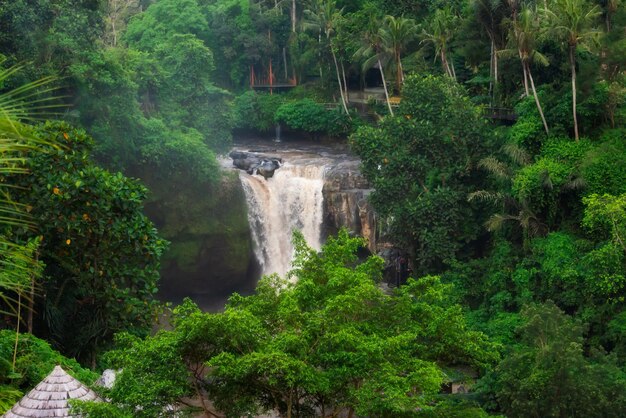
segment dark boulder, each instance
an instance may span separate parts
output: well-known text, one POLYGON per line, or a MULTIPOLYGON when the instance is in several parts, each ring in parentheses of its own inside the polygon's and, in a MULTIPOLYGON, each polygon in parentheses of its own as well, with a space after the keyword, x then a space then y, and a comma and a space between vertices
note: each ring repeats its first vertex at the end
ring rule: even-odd
POLYGON ((237 168, 245 171, 249 174, 253 174, 257 173, 261 175, 266 179, 272 177, 276 169, 280 167, 282 163, 282 158, 267 155, 241 151, 232 151, 229 155, 233 160, 233 165, 237 168))

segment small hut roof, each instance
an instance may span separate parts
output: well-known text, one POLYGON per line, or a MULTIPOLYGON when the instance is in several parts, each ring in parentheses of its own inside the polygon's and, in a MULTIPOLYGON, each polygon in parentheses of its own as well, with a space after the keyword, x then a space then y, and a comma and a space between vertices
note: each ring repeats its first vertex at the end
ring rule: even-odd
POLYGON ((86 386, 65 372, 60 366, 56 366, 50 374, 0 418, 71 418, 68 402, 69 399, 75 399, 89 401, 101 401, 97 394, 86 386))

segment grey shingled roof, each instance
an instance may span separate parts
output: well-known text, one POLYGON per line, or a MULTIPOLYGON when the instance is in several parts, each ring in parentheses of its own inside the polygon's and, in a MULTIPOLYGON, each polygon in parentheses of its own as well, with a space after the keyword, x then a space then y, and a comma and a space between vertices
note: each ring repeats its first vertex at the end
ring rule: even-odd
POLYGON ((88 401, 101 401, 97 394, 86 386, 65 372, 60 366, 56 366, 50 374, 0 418, 71 418, 68 402, 69 399, 76 399, 88 401))

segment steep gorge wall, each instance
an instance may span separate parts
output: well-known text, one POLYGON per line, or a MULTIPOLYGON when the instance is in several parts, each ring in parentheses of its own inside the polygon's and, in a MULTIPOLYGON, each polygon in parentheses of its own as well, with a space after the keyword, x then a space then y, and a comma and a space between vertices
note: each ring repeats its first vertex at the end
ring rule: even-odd
POLYGON ((359 170, 360 161, 351 160, 339 162, 326 171, 323 190, 324 204, 324 220, 322 233, 324 237, 335 234, 343 226, 356 235, 360 235, 367 240, 370 252, 377 253, 378 242, 376 216, 373 208, 368 200, 368 196, 372 190, 370 186, 359 170))
POLYGON ((205 310, 217 310, 222 308, 227 298, 235 291, 243 293, 252 291, 255 285, 253 280, 255 264, 250 238, 245 197, 236 173, 225 172, 217 186, 191 181, 182 175, 178 178, 161 179, 153 172, 144 172, 139 175, 152 193, 145 207, 146 213, 155 223, 161 235, 171 242, 162 259, 160 293, 162 299, 177 303, 188 295, 205 310))

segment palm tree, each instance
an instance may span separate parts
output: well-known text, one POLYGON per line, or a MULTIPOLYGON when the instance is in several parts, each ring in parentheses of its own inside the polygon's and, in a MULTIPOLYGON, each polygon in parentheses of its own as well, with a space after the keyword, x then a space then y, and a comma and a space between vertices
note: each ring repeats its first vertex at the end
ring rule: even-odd
POLYGON ((385 95, 386 101, 390 115, 395 116, 391 105, 384 70, 384 66, 391 58, 390 56, 382 46, 382 41, 379 35, 379 31, 374 28, 380 26, 376 23, 373 28, 369 28, 363 35, 364 43, 356 52, 354 56, 358 59, 365 58, 365 60, 362 65, 363 73, 376 65, 379 69, 385 95))
MULTIPOLYGON (((549 225, 542 220, 543 215, 550 219, 549 210, 531 207, 533 202, 519 195, 515 196, 512 185, 516 176, 526 167, 532 164, 532 157, 525 149, 514 143, 508 143, 501 148, 503 159, 491 156, 479 160, 478 167, 489 173, 503 185, 499 188, 502 192, 496 192, 485 190, 479 190, 468 194, 468 201, 482 201, 501 205, 501 211, 491 216, 485 223, 486 229, 492 232, 500 230, 507 223, 512 222, 522 230, 523 242, 526 247, 530 238, 546 235, 549 231, 549 225)), ((579 190, 584 187, 584 180, 577 175, 571 175, 566 182, 559 184, 559 194, 567 190, 579 190)), ((547 169, 540 173, 541 187, 548 192, 555 188, 555 179, 547 169)))
POLYGON ((492 102, 495 91, 494 86, 498 85, 498 50, 505 42, 506 33, 503 29, 502 23, 505 17, 507 10, 507 3, 502 0, 474 0, 472 3, 477 21, 481 24, 487 33, 491 43, 490 76, 490 90, 492 97, 492 102))
POLYGON ((429 25, 429 30, 423 29, 422 34, 422 40, 420 43, 431 43, 435 49, 435 58, 440 57, 444 73, 456 80, 455 71, 448 61, 448 48, 457 27, 458 17, 451 12, 450 8, 437 9, 429 25))
POLYGON ((344 94, 344 84, 340 75, 339 67, 332 38, 336 30, 339 23, 343 18, 343 9, 337 9, 336 0, 315 0, 312 5, 312 8, 304 11, 305 18, 303 25, 305 30, 317 31, 324 34, 330 50, 333 59, 343 107, 346 114, 350 114, 347 107, 347 99, 344 94))
POLYGON ((536 36, 540 28, 536 13, 528 7, 523 7, 519 14, 515 13, 516 19, 511 22, 512 32, 510 38, 513 48, 501 51, 501 55, 518 55, 522 65, 525 91, 528 96, 528 84, 530 83, 536 105, 543 123, 546 134, 549 134, 549 130, 542 107, 539 100, 532 75, 530 64, 535 62, 545 66, 549 64, 547 58, 535 49, 536 41, 536 36))
POLYGON ((527 201, 516 199, 510 192, 512 182, 517 170, 531 163, 531 156, 521 147, 515 144, 507 144, 502 149, 503 154, 510 162, 505 162, 493 156, 486 157, 479 162, 478 166, 508 186, 503 190, 509 190, 504 192, 494 192, 486 190, 481 190, 473 192, 468 195, 468 201, 480 201, 501 205, 501 212, 494 214, 485 222, 485 226, 488 231, 493 232, 501 230, 506 223, 511 222, 520 227, 522 231, 524 246, 530 238, 544 235, 547 231, 547 227, 531 208, 527 201))
POLYGON ((611 30, 611 18, 617 11, 621 5, 621 0, 602 0, 601 2, 605 10, 604 11, 606 28, 606 32, 609 33, 611 30))
POLYGON ((378 32, 381 46, 384 51, 392 56, 395 64, 396 72, 396 90, 400 94, 403 81, 403 70, 401 61, 402 55, 409 43, 413 40, 417 33, 417 27, 414 20, 401 17, 397 18, 388 15, 384 18, 383 23, 378 32))
POLYGON ((551 33, 568 47, 571 73, 572 95, 572 106, 575 140, 579 141, 579 134, 576 110, 576 50, 579 46, 588 50, 591 45, 597 41, 599 35, 599 31, 593 27, 600 13, 600 8, 596 5, 591 6, 584 0, 553 0, 553 10, 546 8, 542 10, 548 22, 548 32, 551 33))
MULTIPOLYGON (((29 154, 38 150, 40 146, 46 144, 29 133, 27 127, 21 122, 37 119, 37 114, 58 106, 50 103, 53 98, 47 97, 40 98, 40 95, 54 90, 49 85, 53 78, 47 77, 0 94, 0 178, 10 175, 29 173, 25 165, 29 154)), ((38 264, 32 258, 34 249, 10 242, 5 235, 0 234, 0 246, 2 253, 0 260, 0 299, 6 307, 5 313, 17 315, 21 308, 21 299, 29 299, 24 293, 25 288, 33 287, 24 285, 24 279, 30 284, 38 264), (12 296, 17 294, 17 299, 12 296)), ((11 185, 1 181, 0 186, 0 225, 24 228, 32 228, 33 224, 28 215, 26 205, 12 200, 10 195, 11 185)), ((9 78, 22 68, 20 65, 0 70, 0 85, 4 84, 9 78)), ((0 67, 5 61, 0 60, 0 67)))

